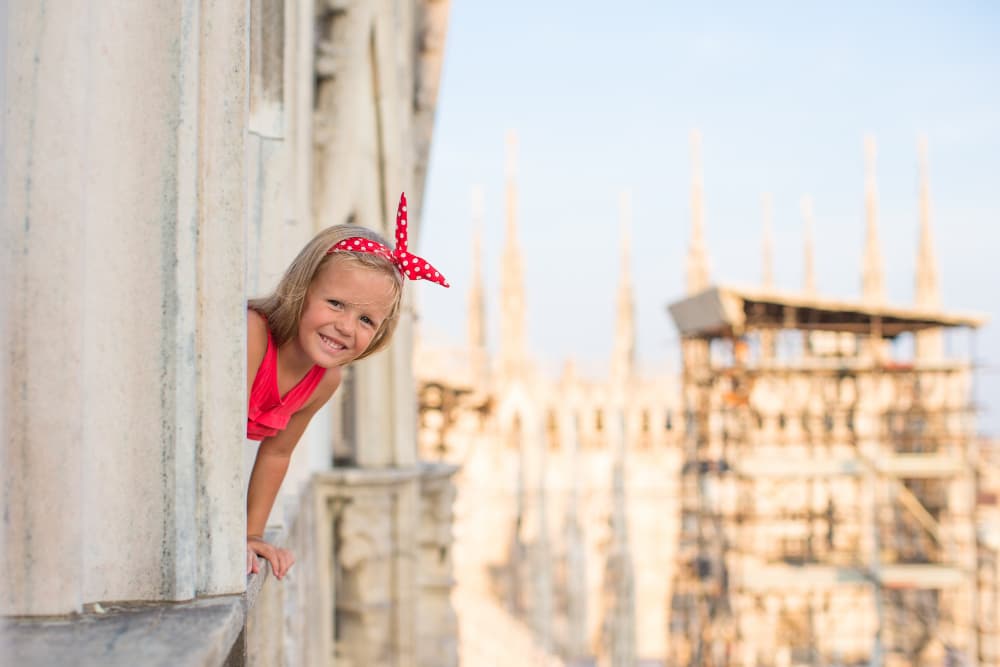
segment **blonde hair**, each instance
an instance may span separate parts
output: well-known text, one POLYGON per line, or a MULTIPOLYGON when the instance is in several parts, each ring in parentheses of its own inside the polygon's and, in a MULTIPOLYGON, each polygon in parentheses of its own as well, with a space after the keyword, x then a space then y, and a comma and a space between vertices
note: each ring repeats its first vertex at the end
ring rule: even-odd
POLYGON ((367 348, 357 359, 365 358, 387 346, 398 322, 402 293, 402 276, 394 265, 384 257, 371 253, 339 251, 328 254, 329 249, 341 241, 353 237, 361 237, 391 247, 378 233, 364 227, 344 224, 330 227, 317 234, 300 252, 290 265, 272 293, 266 296, 249 300, 248 307, 264 315, 276 346, 280 346, 297 335, 299 322, 308 290, 317 274, 331 261, 345 261, 378 271, 390 277, 393 285, 392 304, 388 315, 380 325, 367 348))

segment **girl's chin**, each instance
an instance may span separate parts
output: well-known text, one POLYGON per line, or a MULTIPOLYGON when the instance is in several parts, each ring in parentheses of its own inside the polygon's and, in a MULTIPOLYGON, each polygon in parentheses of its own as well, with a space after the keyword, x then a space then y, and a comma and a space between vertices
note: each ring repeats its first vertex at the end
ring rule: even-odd
POLYGON ((316 365, 327 369, 342 365, 347 363, 345 355, 332 354, 325 351, 322 354, 314 356, 313 360, 316 365))
POLYGON ((320 354, 314 356, 313 360, 316 365, 328 369, 346 365, 355 359, 345 350, 334 352, 324 347, 320 349, 320 354))

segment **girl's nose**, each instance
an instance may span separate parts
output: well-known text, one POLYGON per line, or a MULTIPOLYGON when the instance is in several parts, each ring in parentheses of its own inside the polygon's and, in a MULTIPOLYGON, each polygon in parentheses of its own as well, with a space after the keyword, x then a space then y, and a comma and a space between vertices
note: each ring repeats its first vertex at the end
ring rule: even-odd
POLYGON ((354 331, 354 319, 348 314, 344 313, 335 321, 334 325, 337 330, 344 335, 353 335, 354 331))

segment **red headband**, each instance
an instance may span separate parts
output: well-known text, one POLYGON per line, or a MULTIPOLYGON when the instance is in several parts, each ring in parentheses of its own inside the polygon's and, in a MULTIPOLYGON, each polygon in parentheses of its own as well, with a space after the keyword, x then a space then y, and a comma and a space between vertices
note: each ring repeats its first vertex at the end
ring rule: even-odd
POLYGON ((397 212, 396 225, 396 249, 392 250, 386 246, 376 241, 361 237, 350 237, 339 242, 329 249, 326 254, 330 254, 336 251, 363 252, 376 254, 392 262, 403 275, 411 280, 427 280, 441 285, 445 287, 450 287, 444 276, 425 260, 407 251, 407 218, 405 193, 401 193, 397 212))

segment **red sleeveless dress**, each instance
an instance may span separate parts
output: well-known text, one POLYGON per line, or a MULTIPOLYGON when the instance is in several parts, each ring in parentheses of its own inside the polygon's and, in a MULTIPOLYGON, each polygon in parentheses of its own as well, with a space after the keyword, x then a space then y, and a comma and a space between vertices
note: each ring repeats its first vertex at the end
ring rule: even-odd
POLYGON ((247 439, 259 441, 276 434, 285 428, 291 416, 305 404, 324 376, 327 369, 319 366, 313 366, 298 384, 289 390, 283 397, 279 395, 277 380, 277 350, 269 327, 267 333, 267 347, 264 358, 255 376, 248 402, 247 439))

